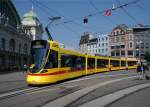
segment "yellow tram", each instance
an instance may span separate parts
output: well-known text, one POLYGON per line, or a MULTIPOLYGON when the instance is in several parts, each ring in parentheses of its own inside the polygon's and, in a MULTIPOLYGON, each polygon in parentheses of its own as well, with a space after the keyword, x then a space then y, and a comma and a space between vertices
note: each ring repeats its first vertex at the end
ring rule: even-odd
POLYGON ((135 69, 137 66, 137 60, 134 58, 118 58, 110 57, 98 56, 94 56, 77 52, 63 48, 61 48, 58 42, 52 41, 40 40, 36 40, 32 42, 31 46, 32 62, 34 64, 31 64, 29 71, 27 75, 27 80, 26 80, 29 85, 35 85, 46 84, 55 83, 62 80, 73 78, 85 75, 94 74, 94 73, 110 71, 115 70, 131 69, 135 69))

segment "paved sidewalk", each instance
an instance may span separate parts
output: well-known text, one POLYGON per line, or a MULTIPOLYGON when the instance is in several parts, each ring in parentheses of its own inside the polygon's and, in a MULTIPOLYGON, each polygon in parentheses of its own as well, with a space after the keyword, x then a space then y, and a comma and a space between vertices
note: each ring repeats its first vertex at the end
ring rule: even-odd
POLYGON ((14 81, 21 80, 25 80, 26 75, 27 74, 22 72, 24 71, 19 71, 21 72, 14 72, 2 74, 0 74, 0 82, 7 81, 14 81))

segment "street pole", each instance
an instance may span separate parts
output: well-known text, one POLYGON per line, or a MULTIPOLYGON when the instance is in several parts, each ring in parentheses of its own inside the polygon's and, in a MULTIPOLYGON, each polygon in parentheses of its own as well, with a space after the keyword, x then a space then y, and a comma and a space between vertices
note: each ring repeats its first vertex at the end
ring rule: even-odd
POLYGON ((141 64, 141 45, 142 41, 140 41, 135 43, 138 44, 139 48, 140 49, 135 49, 139 51, 139 57, 138 55, 139 59, 139 63, 141 64))

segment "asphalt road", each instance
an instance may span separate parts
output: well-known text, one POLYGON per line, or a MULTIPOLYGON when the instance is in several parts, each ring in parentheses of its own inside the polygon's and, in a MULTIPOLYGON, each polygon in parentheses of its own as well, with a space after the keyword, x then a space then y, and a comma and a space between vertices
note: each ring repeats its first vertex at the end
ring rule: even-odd
POLYGON ((132 94, 126 96, 114 102, 108 106, 106 107, 150 107, 150 87, 143 89, 132 94))
MULTIPOLYGON (((1 107, 30 107, 40 106, 49 107, 64 107, 62 106, 71 107, 76 107, 85 104, 94 100, 100 98, 109 94, 117 92, 117 91, 138 85, 150 82, 150 80, 141 80, 137 79, 137 75, 135 72, 131 71, 125 71, 117 72, 119 71, 115 72, 109 72, 96 74, 87 76, 80 78, 74 79, 69 81, 61 82, 57 84, 48 85, 43 87, 28 87, 25 81, 25 76, 26 75, 21 72, 13 73, 5 75, 0 75, 0 83, 1 81, 0 88, 0 103, 1 107), (55 105, 50 105, 53 104, 55 105)), ((121 101, 122 101, 122 99, 120 100, 116 100, 118 101, 111 104, 111 106, 109 103, 109 107, 118 105, 118 107, 123 107, 116 102, 121 101)), ((146 101, 147 105, 149 104, 148 100, 147 102, 146 101)), ((144 91, 146 95, 146 93, 148 91, 144 91)), ((143 94, 143 99, 145 98, 143 94)), ((141 107, 145 107, 147 106, 143 106, 141 107)), ((149 99, 148 95, 147 96, 149 99)))

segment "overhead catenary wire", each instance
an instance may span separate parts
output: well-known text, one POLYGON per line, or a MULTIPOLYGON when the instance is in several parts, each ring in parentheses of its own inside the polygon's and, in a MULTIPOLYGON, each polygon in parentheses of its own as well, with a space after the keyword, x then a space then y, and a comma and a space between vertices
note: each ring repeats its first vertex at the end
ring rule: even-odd
MULTIPOLYGON (((64 24, 68 24, 68 23, 71 23, 74 24, 80 27, 81 28, 84 29, 84 27, 83 24, 80 23, 78 23, 75 20, 67 20, 68 21, 60 22, 60 23, 57 23, 52 25, 59 25, 62 24, 64 28, 65 27, 66 30, 68 28, 68 32, 69 30, 73 32, 78 32, 69 28, 69 27, 66 27, 64 26, 64 24), (83 26, 83 27, 82 27, 83 26)), ((37 1, 37 0, 34 0, 34 3, 38 4, 38 5, 41 5, 42 8, 46 10, 50 10, 50 11, 54 12, 60 16, 64 18, 69 19, 69 18, 67 18, 64 15, 57 11, 49 7, 46 4, 42 3, 43 2, 37 1)), ((88 26, 87 28, 93 29, 94 27, 90 27, 88 26)), ((33 1, 32 2, 33 2, 33 1)), ((38 7, 39 7, 39 6, 38 7)), ((44 12, 45 12, 45 11, 44 12)), ((77 34, 77 33, 76 33, 77 34)), ((79 34, 79 33, 78 34, 79 34)))
MULTIPOLYGON (((80 17, 72 19, 58 23, 54 24, 54 25, 58 26, 56 25, 67 24, 72 23, 77 25, 81 27, 78 22, 77 24, 75 21, 81 19, 83 20, 83 18, 88 17, 86 18, 92 17, 99 14, 104 14, 106 10, 102 10, 104 11, 98 11, 94 13, 89 14, 85 16, 80 17)), ((37 4, 42 6, 38 6, 39 8, 42 7, 44 9, 45 7, 45 10, 47 9, 56 13, 61 16, 65 18, 65 16, 61 14, 62 13, 55 11, 57 10, 52 9, 45 4, 36 0, 34 0, 34 4, 36 3, 37 4)), ((115 7, 116 8, 112 8, 109 10, 114 11, 121 8, 126 7, 130 5, 135 4, 141 0, 136 0, 123 4, 120 5, 115 7)), ((130 15, 128 13, 128 16, 132 17, 133 20, 134 18, 130 15)), ((49 12, 47 10, 47 13, 51 13, 49 12)), ((46 11, 42 11, 45 12, 46 12, 46 11)), ((82 28, 84 28, 83 26, 82 28)), ((33 2, 32 0, 31 1, 33 2)))
MULTIPOLYGON (((69 20, 65 21, 61 23, 55 24, 56 25, 65 24, 70 23, 74 23, 75 20, 84 19, 82 18, 88 17, 86 18, 92 17, 99 14, 103 14, 107 11, 105 10, 101 10, 103 11, 100 11, 93 13, 83 16, 69 20)), ((120 9, 124 7, 126 7, 130 5, 138 3, 140 0, 136 0, 126 3, 120 5, 115 7, 116 8, 110 8, 111 11, 116 11, 114 10, 120 9)), ((48 9, 51 9, 49 10, 54 11, 54 9, 52 9, 40 2, 36 0, 35 0, 36 2, 42 5, 48 9)), ((66 17, 60 13, 56 11, 55 12, 57 13, 64 17, 66 17)), ((132 17, 131 14, 130 16, 132 17)), ((128 13, 128 15, 129 15, 129 14, 128 13)))
MULTIPOLYGON (((104 14, 106 12, 106 10, 99 11, 94 13, 89 14, 81 17, 79 17, 72 20, 66 21, 62 23, 56 24, 57 25, 65 23, 66 24, 75 21, 76 20, 82 19, 86 17, 89 18, 99 14, 104 14)), ((115 8, 110 8, 109 10, 114 11, 118 9, 120 9, 124 7, 126 7, 133 4, 135 4, 138 3, 140 0, 136 0, 117 6, 115 8)), ((108 10, 108 9, 107 9, 108 10)))
MULTIPOLYGON (((126 4, 124 4, 124 6, 124 7, 123 7, 120 7, 125 14, 133 20, 131 21, 133 21, 137 24, 139 24, 135 17, 133 16, 124 8, 125 7, 126 7, 126 4)), ((120 1, 116 0, 120 6, 121 5, 122 5, 120 1)), ((140 0, 138 0, 138 1, 139 1, 140 0)))
MULTIPOLYGON (((100 10, 94 5, 92 1, 88 0, 90 5, 98 12, 100 12, 100 10)), ((98 15, 105 17, 104 19, 108 20, 110 24, 111 22, 112 26, 114 24, 109 18, 104 16, 100 14, 98 15)))
MULTIPOLYGON (((36 0, 33 1, 31 0, 32 4, 33 3, 41 9, 42 6, 42 9, 47 10, 47 9, 57 13, 58 15, 59 16, 60 16, 64 18, 66 17, 59 12, 55 10, 40 2, 36 0), (38 6, 39 5, 41 6, 38 6)), ((78 31, 74 30, 73 30, 69 27, 68 27, 65 25, 64 24, 66 23, 62 24, 63 27, 69 31, 70 31, 78 35, 80 35, 78 31)), ((52 15, 49 17, 54 17, 52 15)), ((48 15, 50 13, 49 11, 48 15)), ((76 24, 75 21, 74 23, 76 24)), ((45 11, 44 10, 44 12, 45 12, 45 11)), ((53 25, 54 25, 54 24, 53 23, 53 25)))
POLYGON ((141 9, 145 12, 150 13, 150 10, 142 6, 138 3, 137 2, 136 6, 141 9))
POLYGON ((40 5, 35 2, 37 0, 29 0, 32 4, 36 6, 41 10, 43 10, 42 13, 46 14, 45 15, 49 14, 50 17, 54 17, 53 16, 49 11, 45 10, 43 6, 40 5), (44 11, 45 12, 43 12, 43 11, 44 11))

